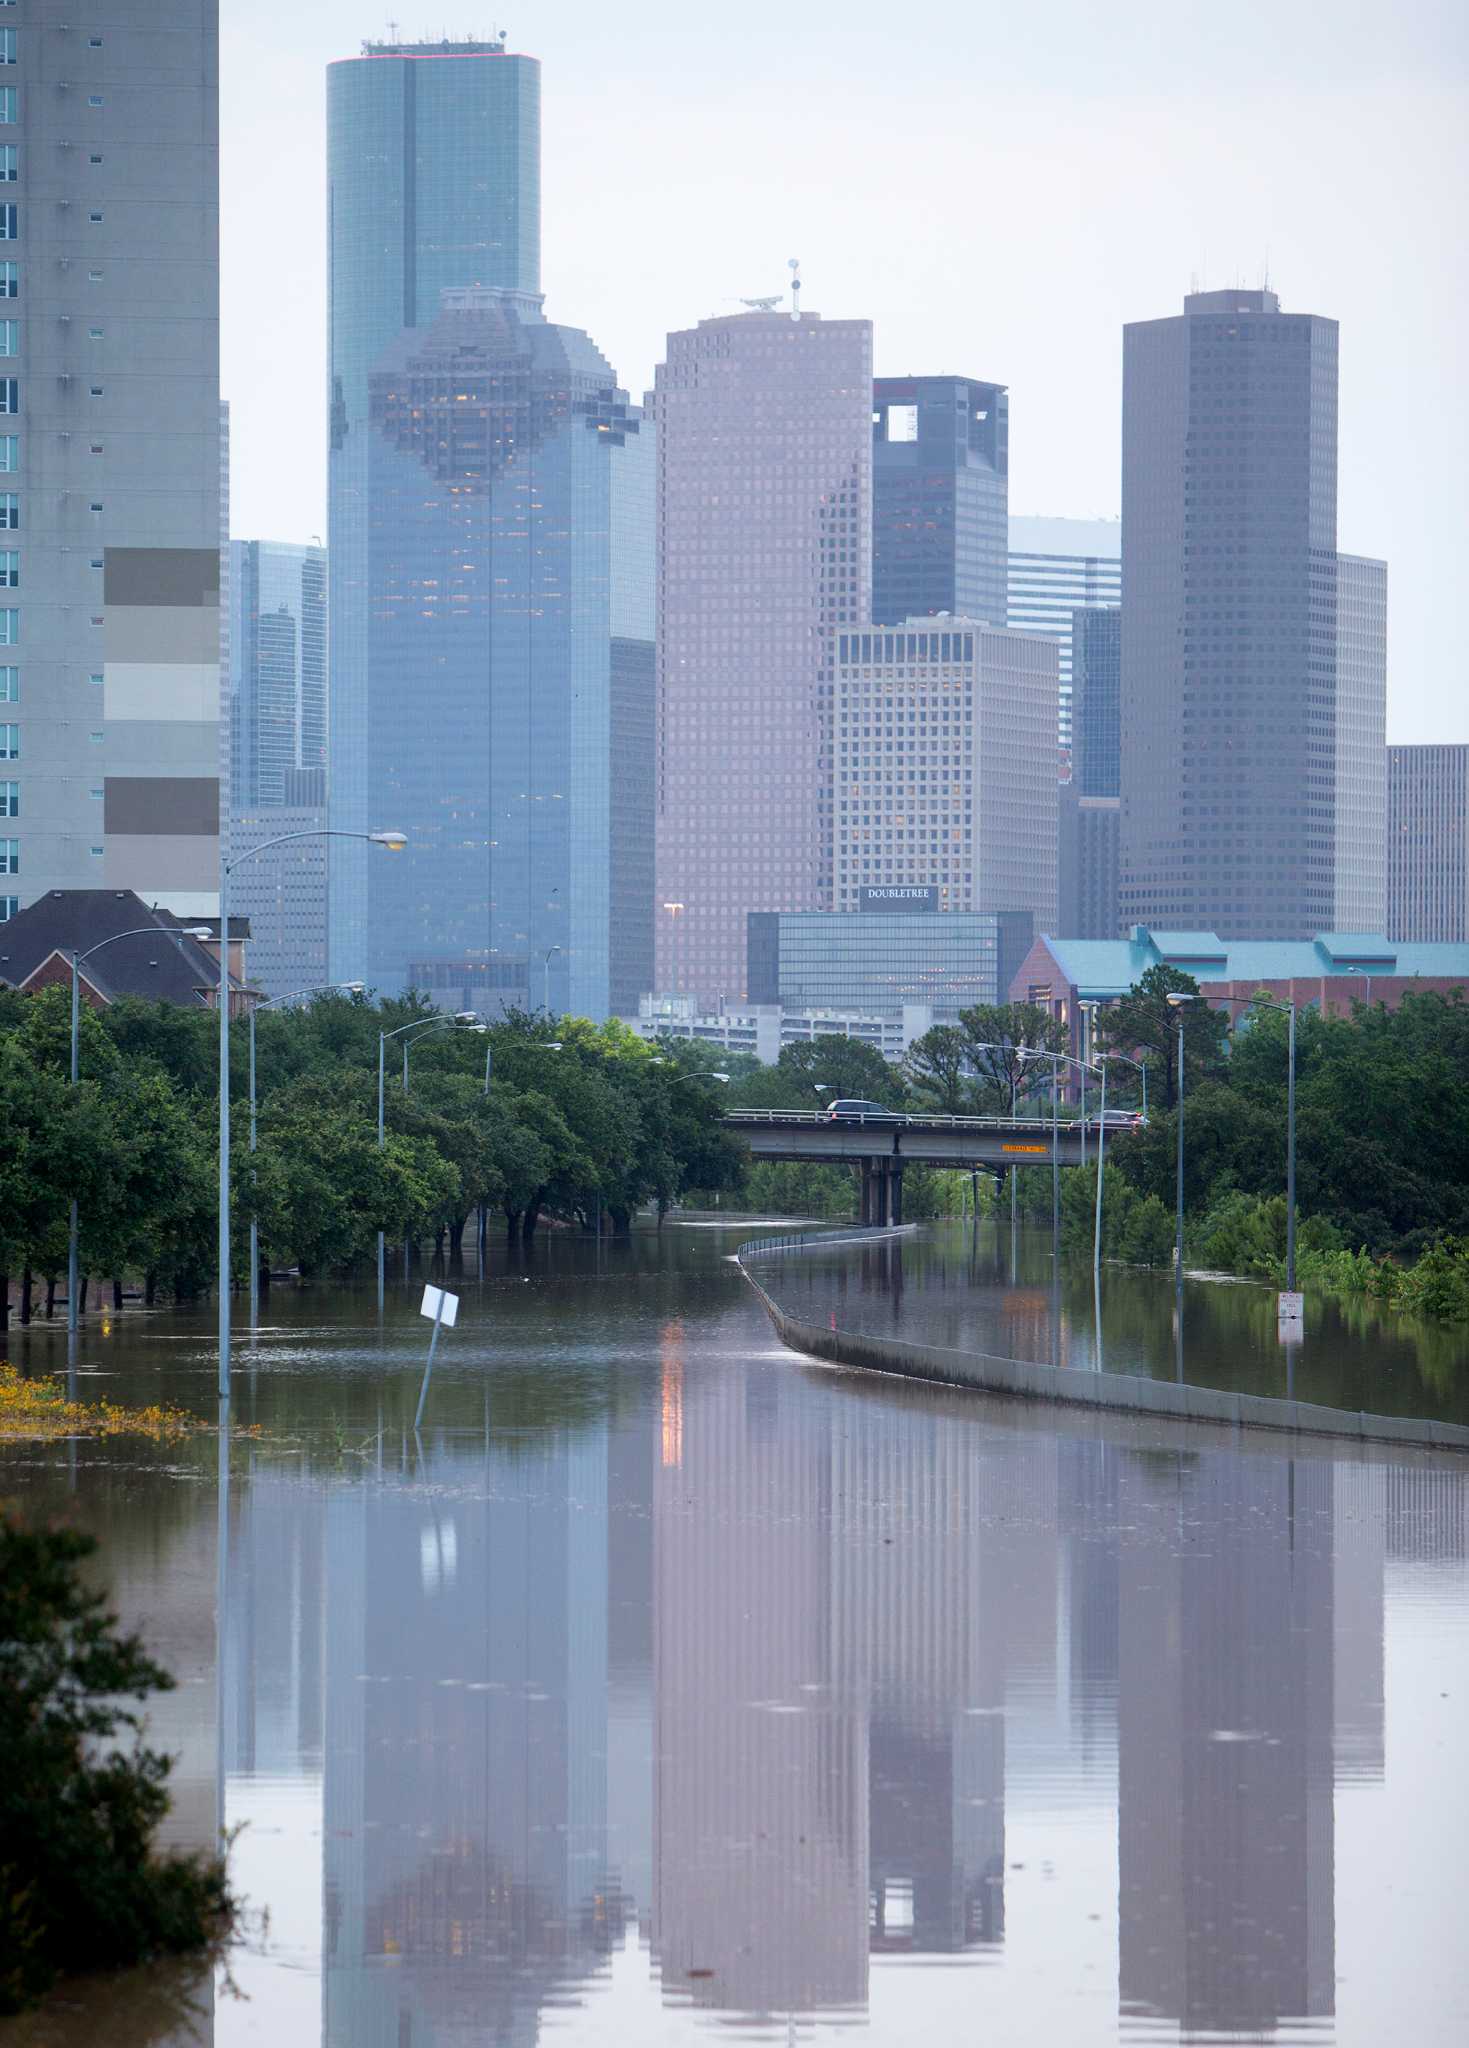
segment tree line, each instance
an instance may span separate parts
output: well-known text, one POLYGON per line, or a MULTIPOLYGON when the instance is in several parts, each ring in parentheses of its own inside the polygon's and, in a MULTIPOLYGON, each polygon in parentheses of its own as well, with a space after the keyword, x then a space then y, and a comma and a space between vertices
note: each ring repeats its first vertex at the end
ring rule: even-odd
MULTIPOLYGON (((1304 1254, 1365 1253, 1375 1266, 1413 1261, 1435 1247, 1434 1273, 1469 1233, 1469 1003, 1457 992, 1408 994, 1397 1009, 1359 1003, 1344 1017, 1303 1006, 1297 1014, 1297 1208, 1304 1254)), ((1147 1127, 1108 1133, 1104 1216, 1107 1255, 1156 1264, 1171 1256, 1176 1165, 1179 1026, 1184 1032, 1186 1245, 1190 1258, 1223 1270, 1262 1271, 1285 1235, 1288 1019, 1278 1011, 1243 1003, 1231 1017, 1201 1001, 1175 1009, 1168 994, 1200 994, 1192 976, 1156 965, 1118 1002, 1097 1013, 1096 1050, 1127 1055, 1148 1068, 1147 1127)), ((972 1007, 913 1043, 900 1067, 860 1042, 832 1038, 785 1048, 772 1068, 742 1068, 729 1091, 732 1105, 809 1110, 826 1094, 862 1096, 895 1108, 946 1114, 1050 1116, 1051 1062, 1034 1054, 1069 1049, 1065 1028, 1038 1005, 972 1007)), ((845 1168, 751 1167, 743 1188, 764 1206, 852 1215, 856 1184, 845 1168)), ((908 1170, 904 1213, 913 1218, 958 1210, 966 1176, 908 1170)), ((1063 1232, 1077 1244, 1091 1239, 1095 1170, 1063 1175, 1063 1232)), ((1050 1222, 1050 1170, 1021 1170, 1019 1187, 1028 1219, 1050 1222)), ((1141 1107, 1140 1075, 1118 1061, 1109 1067, 1108 1110, 1141 1107)), ((1075 1068, 1062 1068, 1071 1093, 1058 1110, 1063 1119, 1078 1115, 1075 1068)), ((1088 1077, 1088 1114, 1099 1108, 1096 1075, 1088 1077)))
MULTIPOLYGON (((738 1186, 744 1153, 722 1128, 718 1085, 696 1078, 701 1049, 660 1051, 615 1021, 600 1026, 515 1012, 483 1030, 456 1028, 418 996, 384 1001, 337 993, 256 1015, 257 1150, 249 1151, 248 1030, 231 1032, 232 1215, 238 1273, 245 1272, 250 1218, 257 1220, 263 1265, 313 1275, 372 1256, 379 1229, 390 1239, 456 1250, 471 1219, 485 1211, 511 1237, 528 1240, 544 1217, 587 1228, 622 1230, 644 1204, 666 1208, 692 1186, 720 1192, 738 1186), (419 1025, 386 1045, 383 1144, 377 1139, 379 1034, 419 1025), (410 1040, 410 1088, 403 1091, 403 1036, 410 1040)), ((146 1298, 192 1299, 213 1283, 217 1221, 217 1024, 212 1013, 129 999, 81 1016, 79 1084, 70 1085, 70 991, 54 987, 29 996, 0 992, 0 1300, 15 1278, 23 1318, 42 1288, 52 1305, 66 1273, 69 1201, 77 1199, 83 1288, 140 1279, 146 1298)))

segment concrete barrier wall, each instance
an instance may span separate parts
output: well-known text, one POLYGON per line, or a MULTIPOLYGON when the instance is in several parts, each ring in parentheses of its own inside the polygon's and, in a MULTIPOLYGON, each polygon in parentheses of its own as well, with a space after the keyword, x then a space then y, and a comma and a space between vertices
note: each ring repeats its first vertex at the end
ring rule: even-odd
POLYGON ((965 1352, 804 1323, 788 1315, 745 1264, 762 1249, 759 1241, 736 1254, 746 1277, 759 1294, 782 1341, 795 1351, 841 1365, 1015 1398, 1081 1408, 1170 1418, 1176 1421, 1348 1439, 1359 1442, 1388 1442, 1469 1453, 1469 1426, 1418 1418, 1377 1416, 1301 1402, 1135 1376, 1092 1372, 974 1352, 965 1352))

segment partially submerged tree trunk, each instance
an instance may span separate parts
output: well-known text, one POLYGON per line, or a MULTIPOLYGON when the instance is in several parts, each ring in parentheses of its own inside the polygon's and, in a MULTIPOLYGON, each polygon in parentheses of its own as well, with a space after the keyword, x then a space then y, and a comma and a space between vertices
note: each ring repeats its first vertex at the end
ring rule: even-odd
POLYGON ((80 1280, 78 1302, 78 1314, 85 1314, 87 1309, 90 1275, 82 1274, 80 1280))
POLYGON ((23 1269, 20 1308, 20 1320, 23 1325, 28 1325, 32 1318, 33 1273, 27 1264, 23 1269))
POLYGON ((54 1317, 57 1282, 55 1274, 47 1276, 46 1299, 46 1315, 48 1319, 54 1317))
POLYGON ((112 1284, 113 1300, 112 1304, 115 1311, 121 1311, 123 1304, 124 1287, 122 1279, 115 1277, 112 1284))
POLYGON ((144 1300, 145 1306, 150 1307, 154 1306, 157 1286, 157 1273, 151 1269, 144 1272, 144 1300))

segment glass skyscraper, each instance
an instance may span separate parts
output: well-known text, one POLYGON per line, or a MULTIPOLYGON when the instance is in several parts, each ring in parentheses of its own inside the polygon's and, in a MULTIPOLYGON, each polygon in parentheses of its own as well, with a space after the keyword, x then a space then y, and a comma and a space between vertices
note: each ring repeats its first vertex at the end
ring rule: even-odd
POLYGON ((919 616, 949 613, 1003 628, 1007 622, 1008 394, 1004 386, 951 376, 876 379, 873 388, 873 621, 891 626, 919 616))
MULTIPOLYGON (((539 64, 493 40, 365 44, 361 56, 328 66, 329 290, 329 540, 331 552, 331 820, 349 831, 377 828, 384 820, 368 816, 367 674, 373 601, 368 585, 369 530, 375 518, 367 488, 370 371, 401 334, 436 320, 445 288, 488 287, 533 294, 539 287, 539 64)), ((369 849, 339 840, 331 850, 331 959, 333 976, 356 977, 364 971, 369 911, 369 849)), ((401 684, 426 710, 435 657, 426 644, 408 646, 401 684)), ((454 737, 440 726, 440 746, 454 737)))
POLYGON ((229 593, 230 698, 232 745, 231 792, 233 810, 298 801, 302 784, 293 771, 314 771, 314 782, 324 787, 326 760, 326 553, 321 547, 261 541, 233 541, 230 546, 229 593))
POLYGON ((548 1004, 558 1014, 608 1015, 612 977, 612 691, 611 578, 614 463, 641 423, 586 334, 545 322, 536 296, 479 288, 446 293, 438 319, 400 335, 370 375, 364 476, 370 515, 364 564, 371 622, 363 658, 365 814, 407 833, 409 848, 368 868, 369 914, 359 969, 377 989, 425 988, 446 1009, 548 1004))
POLYGON ((1073 747, 1072 777, 1081 796, 1115 798, 1120 792, 1120 705, 1122 620, 1120 608, 1080 608, 1073 610, 1071 635, 1073 747))
POLYGON ((1012 516, 1009 521, 1008 624, 1012 629, 1050 634, 1058 643, 1060 694, 1058 739, 1063 753, 1072 746, 1073 637, 1077 609, 1121 606, 1121 524, 1115 520, 1012 516))

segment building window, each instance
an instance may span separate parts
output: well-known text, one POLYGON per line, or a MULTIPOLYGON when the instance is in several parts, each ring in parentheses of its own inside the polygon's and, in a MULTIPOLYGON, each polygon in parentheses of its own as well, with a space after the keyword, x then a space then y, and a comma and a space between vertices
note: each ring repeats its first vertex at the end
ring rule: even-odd
POLYGON ((14 435, 0 435, 0 472, 11 473, 18 471, 19 465, 19 438, 14 435))
POLYGON ((104 675, 100 672, 92 672, 89 676, 89 680, 92 685, 96 687, 102 687, 104 680, 104 675))
POLYGON ((0 181, 11 182, 18 180, 18 146, 8 145, 0 145, 0 181))
POLYGON ((18 90, 12 87, 0 88, 0 125, 15 125, 18 121, 18 90))
POLYGON ((89 395, 97 397, 102 397, 104 387, 99 385, 89 386, 89 395))
POLYGON ((0 240, 18 240, 18 207, 13 203, 0 204, 0 240))
POLYGON ((104 338, 104 330, 99 326, 89 327, 89 338, 93 340, 99 340, 104 338))
POLYGON ((17 530, 20 524, 19 501, 17 494, 10 492, 0 492, 0 529, 17 530))
POLYGON ((103 96, 99 94, 93 94, 88 96, 88 103, 89 107, 100 108, 103 104, 103 96))
POLYGON ((19 668, 13 666, 0 666, 0 702, 11 703, 19 700, 19 668))
POLYGON ((0 818, 17 818, 20 814, 18 781, 0 781, 0 818))
POLYGON ((89 163, 92 165, 101 165, 103 162, 103 155, 96 153, 89 154, 89 163))
POLYGON ((89 214, 89 222, 92 224, 101 224, 103 220, 103 215, 101 211, 91 211, 89 214))
POLYGON ((18 296, 19 288, 19 264, 12 260, 0 261, 0 297, 14 298, 18 296))
POLYGON ((19 904, 18 896, 12 895, 0 895, 0 922, 8 921, 18 914, 19 904))
POLYGON ((19 381, 14 378, 0 378, 0 414, 15 415, 19 413, 19 381))
POLYGON ((19 321, 12 319, 0 320, 0 356, 10 357, 19 354, 19 321))
POLYGON ((13 838, 0 839, 0 874, 14 875, 20 873, 19 842, 13 838))
POLYGON ((0 724, 0 759, 11 760, 18 759, 20 751, 19 727, 12 723, 0 724))
POLYGON ((20 579, 20 558, 17 550, 0 550, 0 588, 18 588, 20 579))
POLYGON ((88 273, 88 281, 91 283, 100 283, 103 279, 103 273, 101 269, 91 269, 88 273))
POLYGON ((20 640, 20 611, 16 608, 0 607, 0 645, 18 645, 20 640))
POLYGON ((105 736, 103 731, 99 730, 95 730, 89 733, 89 742, 93 744, 102 744, 105 736))
POLYGON ((90 849, 91 857, 99 859, 103 857, 104 849, 101 845, 93 845, 90 849))
POLYGON ((17 31, 12 28, 0 29, 0 64, 14 64, 17 60, 17 31))

